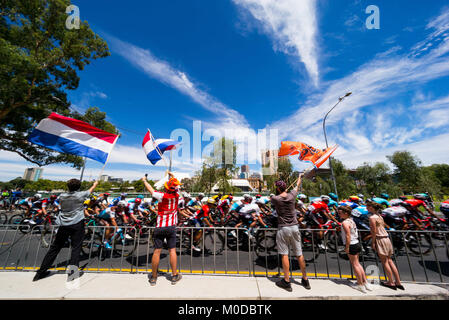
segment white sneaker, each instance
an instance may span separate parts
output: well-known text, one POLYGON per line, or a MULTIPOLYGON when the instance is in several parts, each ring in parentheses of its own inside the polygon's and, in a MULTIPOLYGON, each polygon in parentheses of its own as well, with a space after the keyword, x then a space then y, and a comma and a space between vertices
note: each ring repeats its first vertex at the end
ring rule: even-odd
POLYGON ((318 247, 323 250, 327 250, 327 247, 322 244, 319 244, 318 247))
POLYGON ((366 290, 371 291, 375 290, 374 289, 372 285, 368 282, 365 282, 364 286, 366 290))
POLYGON ((231 234, 235 239, 237 237, 236 232, 237 231, 233 230, 230 232, 230 236, 231 234))
POLYGON ((355 289, 361 291, 363 293, 367 293, 366 289, 364 285, 357 285, 356 284, 355 289))
POLYGON ((195 251, 200 252, 201 250, 201 249, 193 245, 192 244, 192 249, 195 251))
POLYGON ((33 220, 30 220, 28 223, 32 225, 35 225, 37 223, 33 220))
POLYGON ((128 234, 126 234, 125 237, 125 239, 130 240, 132 240, 134 238, 132 237, 128 234))

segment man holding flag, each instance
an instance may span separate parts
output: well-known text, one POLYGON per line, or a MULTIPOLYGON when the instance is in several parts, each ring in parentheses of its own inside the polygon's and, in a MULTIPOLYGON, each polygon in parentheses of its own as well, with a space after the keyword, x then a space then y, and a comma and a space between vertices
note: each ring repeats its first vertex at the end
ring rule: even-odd
POLYGON ((179 201, 178 186, 182 184, 175 178, 171 172, 168 173, 170 179, 164 184, 165 191, 163 192, 155 191, 151 185, 147 181, 146 177, 142 178, 145 188, 151 193, 152 197, 158 200, 157 214, 158 214, 156 227, 153 236, 155 250, 154 250, 152 258, 152 274, 149 281, 152 286, 156 285, 158 268, 161 251, 165 240, 169 250, 169 258, 172 271, 172 278, 171 282, 173 285, 180 281, 182 277, 177 270, 176 239, 176 229, 178 213, 178 199, 179 201))

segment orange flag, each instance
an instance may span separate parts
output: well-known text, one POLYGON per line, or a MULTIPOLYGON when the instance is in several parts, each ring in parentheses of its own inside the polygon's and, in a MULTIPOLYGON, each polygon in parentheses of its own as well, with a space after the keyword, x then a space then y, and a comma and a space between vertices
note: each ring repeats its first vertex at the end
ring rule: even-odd
POLYGON ((313 147, 305 143, 297 142, 286 141, 281 143, 281 147, 279 151, 279 156, 286 156, 299 155, 299 160, 304 161, 309 161, 313 163, 316 168, 319 168, 331 155, 338 147, 338 145, 325 149, 321 150, 313 147))

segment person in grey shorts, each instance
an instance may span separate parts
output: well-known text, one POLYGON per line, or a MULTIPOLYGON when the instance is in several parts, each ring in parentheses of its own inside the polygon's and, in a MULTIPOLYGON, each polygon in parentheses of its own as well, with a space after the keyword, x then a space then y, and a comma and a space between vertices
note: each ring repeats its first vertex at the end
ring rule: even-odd
POLYGON ((289 272, 290 265, 288 256, 290 248, 293 254, 298 260, 302 274, 301 284, 307 289, 311 289, 310 284, 307 278, 306 265, 302 252, 301 239, 295 207, 299 186, 301 183, 302 175, 300 175, 298 179, 296 187, 291 191, 287 193, 287 184, 283 181, 276 181, 276 196, 271 197, 271 202, 277 213, 278 217, 278 231, 276 237, 278 252, 282 257, 282 265, 284 274, 284 278, 277 282, 276 285, 290 292, 292 291, 289 272))

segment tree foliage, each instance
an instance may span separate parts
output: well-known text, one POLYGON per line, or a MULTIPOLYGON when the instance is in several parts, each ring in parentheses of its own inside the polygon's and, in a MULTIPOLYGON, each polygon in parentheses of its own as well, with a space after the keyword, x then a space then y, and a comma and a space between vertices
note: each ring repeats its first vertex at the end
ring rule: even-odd
POLYGON ((67 30, 65 24, 68 15, 64 12, 70 4, 70 0, 31 0, 25 1, 3 0, 0 4, 0 72, 0 138, 0 149, 17 153, 25 159, 40 166, 56 163, 67 163, 78 169, 82 164, 82 159, 76 156, 51 152, 44 148, 28 143, 26 138, 36 124, 52 112, 71 117, 66 91, 77 89, 80 80, 77 72, 82 70, 93 60, 110 55, 106 42, 93 32, 86 21, 81 22, 79 29, 67 30))

